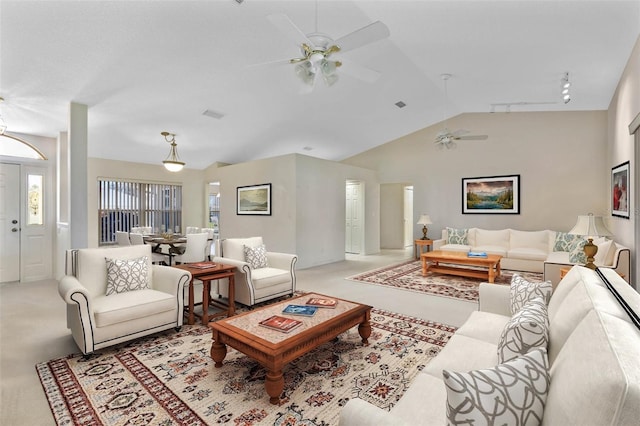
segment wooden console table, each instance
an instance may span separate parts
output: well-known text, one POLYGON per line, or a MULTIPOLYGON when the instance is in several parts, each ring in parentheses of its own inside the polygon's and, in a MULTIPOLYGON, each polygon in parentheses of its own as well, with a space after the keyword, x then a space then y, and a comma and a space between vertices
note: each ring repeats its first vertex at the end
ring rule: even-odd
POLYGON ((206 264, 211 266, 203 267, 197 267, 187 264, 174 265, 173 267, 191 272, 192 278, 189 285, 188 305, 184 315, 187 315, 187 323, 192 326, 195 322, 195 315, 201 318, 202 324, 207 325, 210 319, 222 316, 230 317, 235 315, 235 284, 234 277, 236 268, 234 266, 211 262, 199 262, 198 265, 206 264), (211 281, 220 280, 228 277, 228 303, 210 298, 210 285, 211 281), (194 304, 194 289, 193 280, 198 279, 203 282, 202 309, 202 315, 196 314, 193 308, 201 303, 194 304), (208 309, 210 305, 223 309, 223 311, 210 315, 208 309))

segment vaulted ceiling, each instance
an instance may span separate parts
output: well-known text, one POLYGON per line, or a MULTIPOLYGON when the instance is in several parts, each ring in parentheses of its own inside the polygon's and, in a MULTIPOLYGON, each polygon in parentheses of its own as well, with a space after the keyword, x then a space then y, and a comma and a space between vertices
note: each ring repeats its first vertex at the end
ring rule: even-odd
POLYGON ((606 110, 640 31, 640 1, 429 1, 301 1, 235 0, 153 1, 4 1, 0 2, 0 96, 5 98, 0 110, 10 132, 54 137, 67 129, 69 102, 87 104, 89 117, 89 156, 160 164, 170 149, 159 132, 175 132, 180 155, 189 167, 201 169, 215 162, 233 163, 296 152, 337 161, 465 112, 515 111, 606 110), (300 48, 266 18, 273 13, 285 14, 306 34, 321 31, 335 40, 378 19, 389 27, 390 37, 331 57, 343 61, 338 81, 330 87, 318 80, 311 93, 300 94, 301 82, 290 63, 264 64, 301 56, 300 48), (367 82, 347 72, 350 64, 380 72, 376 82, 367 82), (566 71, 572 83, 570 104, 561 102, 560 81, 566 71), (445 101, 442 73, 451 74, 445 101), (206 109, 224 116, 218 119, 202 114, 206 109), (401 100, 407 105, 401 108, 394 105, 401 100))

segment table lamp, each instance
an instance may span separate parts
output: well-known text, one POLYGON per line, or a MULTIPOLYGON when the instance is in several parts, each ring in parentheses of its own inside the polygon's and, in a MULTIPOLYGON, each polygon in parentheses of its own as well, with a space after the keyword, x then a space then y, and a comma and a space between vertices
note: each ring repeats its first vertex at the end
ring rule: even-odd
POLYGON ((429 215, 422 214, 419 219, 417 223, 417 224, 422 225, 423 225, 423 235, 422 240, 427 240, 427 233, 428 229, 426 225, 432 224, 433 223, 430 218, 429 215))
POLYGON ((610 236, 611 234, 605 225, 602 216, 595 216, 591 213, 587 215, 579 215, 576 224, 569 232, 570 234, 586 236, 588 240, 584 247, 584 251, 587 258, 587 262, 584 266, 594 270, 596 266, 593 262, 598 249, 597 245, 593 244, 593 238, 601 236, 610 236))

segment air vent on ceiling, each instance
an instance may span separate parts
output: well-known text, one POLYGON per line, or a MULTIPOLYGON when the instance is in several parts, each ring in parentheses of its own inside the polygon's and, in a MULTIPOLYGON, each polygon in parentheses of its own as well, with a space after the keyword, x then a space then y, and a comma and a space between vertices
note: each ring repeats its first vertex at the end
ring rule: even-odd
POLYGON ((222 113, 207 109, 201 114, 212 118, 219 119, 220 119, 224 117, 224 114, 222 113))
POLYGON ((406 106, 406 102, 405 104, 403 101, 399 101, 394 104, 399 108, 402 108, 406 106))

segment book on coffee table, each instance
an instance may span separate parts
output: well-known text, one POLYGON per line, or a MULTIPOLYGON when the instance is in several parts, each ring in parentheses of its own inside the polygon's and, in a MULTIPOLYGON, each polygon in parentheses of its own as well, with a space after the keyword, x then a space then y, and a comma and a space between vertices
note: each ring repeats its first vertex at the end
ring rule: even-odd
POLYGON ((297 315, 306 316, 313 316, 316 312, 318 308, 314 306, 300 305, 287 305, 282 312, 285 314, 297 315))
POLYGON ((302 321, 297 320, 276 315, 272 316, 259 322, 259 325, 275 330, 282 332, 288 333, 302 324, 302 321))
POLYGON ((194 263, 189 263, 185 265, 189 267, 197 269, 203 269, 212 268, 216 267, 216 264, 211 262, 196 262, 194 263))
POLYGON ((318 307, 323 308, 335 308, 337 304, 337 300, 333 299, 317 297, 311 297, 306 303, 306 305, 318 307))
POLYGON ((487 253, 485 252, 481 252, 469 251, 467 255, 470 257, 486 258, 487 257, 487 253))

